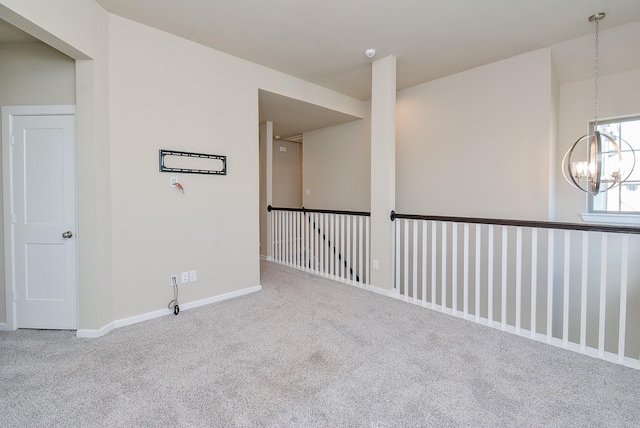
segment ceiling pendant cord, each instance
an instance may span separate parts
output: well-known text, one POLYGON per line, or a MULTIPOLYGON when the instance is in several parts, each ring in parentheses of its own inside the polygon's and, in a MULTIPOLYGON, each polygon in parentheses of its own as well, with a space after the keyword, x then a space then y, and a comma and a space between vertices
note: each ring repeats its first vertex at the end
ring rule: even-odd
POLYGON ((595 34, 595 110, 594 131, 597 131, 598 123, 598 103, 599 65, 599 21, 603 16, 605 14, 596 14, 591 17, 595 22, 596 29, 595 34))
POLYGON ((596 177, 595 181, 591 184, 592 188, 592 192, 595 196, 599 193, 600 189, 602 169, 602 163, 601 156, 597 155, 602 152, 602 148, 601 135, 598 130, 598 120, 599 106, 598 102, 599 70, 599 15, 594 15, 595 25, 595 88, 595 112, 593 133, 595 136, 595 140, 590 145, 591 154, 588 158, 593 159, 597 159, 595 163, 595 173, 596 177))

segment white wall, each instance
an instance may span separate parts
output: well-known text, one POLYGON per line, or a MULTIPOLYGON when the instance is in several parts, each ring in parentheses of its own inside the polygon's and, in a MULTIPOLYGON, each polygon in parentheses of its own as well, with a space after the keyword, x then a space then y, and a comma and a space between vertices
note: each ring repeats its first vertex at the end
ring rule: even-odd
POLYGON ((80 329, 99 329, 115 320, 164 308, 171 297, 169 274, 198 269, 198 281, 181 291, 181 303, 257 285, 259 281, 258 112, 258 90, 263 89, 360 117, 365 114, 364 104, 360 101, 142 25, 110 15, 94 2, 61 1, 54 3, 43 1, 0 0, 0 17, 76 59, 76 93, 78 141, 79 263, 80 329), (160 147, 228 155, 228 175, 215 177, 196 175, 180 176, 186 191, 182 194, 169 187, 169 174, 158 173, 158 151, 160 147))
POLYGON ((272 156, 267 156, 273 154, 272 144, 273 140, 273 122, 261 122, 259 129, 259 169, 260 173, 259 196, 260 246, 260 256, 267 258, 270 254, 268 243, 271 240, 268 228, 267 219, 270 217, 267 211, 267 207, 272 201, 272 156), (271 148, 270 152, 267 148, 271 148))
POLYGON ((78 228, 77 232, 78 248, 79 324, 81 328, 99 328, 112 320, 111 255, 111 217, 110 209, 108 85, 107 64, 108 58, 107 21, 108 13, 93 1, 80 2, 71 0, 52 2, 42 0, 26 2, 21 0, 0 0, 0 18, 41 40, 76 60, 76 109, 78 228))
POLYGON ((281 140, 274 140, 273 145, 273 206, 299 208, 303 207, 302 200, 302 175, 303 144, 281 140), (281 151, 283 147, 285 151, 281 151))
POLYGON ((549 159, 551 148, 550 134, 553 125, 550 110, 553 86, 551 55, 549 49, 542 49, 399 91, 398 96, 397 118, 396 199, 397 212, 423 214, 547 220, 549 213, 549 192, 550 182, 549 159))
POLYGON ((75 60, 44 44, 35 43, 0 43, 0 94, 0 105, 4 106, 15 105, 36 105, 75 104, 75 60))
MULTIPOLYGON (((579 213, 586 211, 586 196, 568 185, 563 178, 560 163, 567 148, 587 131, 587 127, 594 114, 594 79, 559 85, 549 49, 542 49, 412 87, 398 92, 397 118, 396 211, 406 213, 509 218, 582 222, 579 213)), ((350 204, 353 196, 363 194, 369 185, 353 179, 367 174, 368 165, 339 165, 342 160, 365 147, 364 143, 345 146, 344 141, 369 141, 368 129, 355 123, 344 128, 334 127, 305 134, 304 189, 313 187, 309 196, 304 195, 304 206, 322 205, 339 210, 350 204), (350 183, 349 193, 343 191, 343 183, 350 183)), ((600 118, 639 114, 640 99, 632 88, 640 88, 640 69, 600 77, 600 118)), ((358 200, 356 205, 368 211, 368 201, 358 200)))
POLYGON ((118 302, 113 317, 119 319, 163 308, 172 297, 169 279, 172 274, 190 270, 198 270, 198 282, 181 287, 180 299, 183 303, 259 285, 259 158, 258 89, 288 88, 286 96, 325 103, 343 111, 360 110, 360 103, 285 75, 126 19, 110 15, 111 156, 112 160, 113 256, 114 300, 118 302), (177 175, 185 190, 184 194, 169 187, 170 174, 158 172, 158 150, 162 148, 227 156, 228 174, 224 176, 177 175), (301 89, 300 94, 290 90, 297 87, 301 89))
POLYGON ((170 275, 185 271, 198 270, 198 281, 181 287, 180 300, 187 302, 259 285, 258 160, 258 134, 257 87, 248 83, 241 77, 249 72, 250 64, 208 48, 113 15, 110 19, 110 52, 112 171, 114 297, 119 303, 114 311, 114 318, 119 319, 163 308, 174 296, 169 284, 170 275), (227 176, 162 173, 158 171, 158 149, 170 149, 227 156, 227 176), (184 193, 169 187, 169 179, 176 174, 185 189, 184 193))
MULTIPOLYGON (((75 104, 75 61, 67 56, 41 43, 0 43, 0 106, 25 105, 50 105, 75 104)), ((6 314, 4 275, 4 245, 0 249, 0 323, 5 322, 6 314)), ((0 230, 0 238, 3 238, 3 230, 0 230)), ((0 199, 3 191, 0 187, 0 199)))
POLYGON ((304 133, 303 142, 303 204, 306 208, 362 211, 369 211, 371 195, 370 184, 370 120, 368 116, 366 118, 326 128, 304 133), (310 195, 305 194, 308 188, 310 195))

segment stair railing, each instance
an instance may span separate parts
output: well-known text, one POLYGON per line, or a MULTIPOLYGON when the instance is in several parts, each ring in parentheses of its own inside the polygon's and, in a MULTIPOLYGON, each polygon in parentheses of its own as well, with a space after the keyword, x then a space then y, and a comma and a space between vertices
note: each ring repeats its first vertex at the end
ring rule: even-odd
POLYGON ((267 210, 271 212, 272 242, 272 257, 273 261, 353 284, 368 285, 369 279, 370 214, 366 212, 300 208, 289 208, 268 206, 267 210))
POLYGON ((640 266, 637 256, 640 252, 640 228, 585 224, 398 214, 391 212, 391 218, 395 223, 395 297, 459 317, 572 350, 640 369, 640 266))

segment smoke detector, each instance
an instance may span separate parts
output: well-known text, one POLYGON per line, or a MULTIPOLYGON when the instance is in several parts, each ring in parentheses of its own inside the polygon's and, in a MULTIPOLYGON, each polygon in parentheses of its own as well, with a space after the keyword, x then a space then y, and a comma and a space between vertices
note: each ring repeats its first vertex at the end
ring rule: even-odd
POLYGON ((376 50, 371 48, 366 50, 365 51, 364 53, 367 58, 373 58, 375 56, 376 52, 376 50))

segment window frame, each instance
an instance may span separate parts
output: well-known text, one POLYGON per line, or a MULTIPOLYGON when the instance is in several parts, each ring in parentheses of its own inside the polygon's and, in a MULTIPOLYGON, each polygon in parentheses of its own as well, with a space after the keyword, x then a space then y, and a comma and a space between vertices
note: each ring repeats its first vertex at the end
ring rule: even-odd
MULTIPOLYGON (((581 215, 584 221, 599 223, 634 224, 640 224, 640 211, 621 211, 599 210, 594 210, 594 195, 588 192, 587 197, 587 212, 581 215)), ((598 125, 636 121, 640 121, 640 114, 628 115, 630 116, 615 117, 599 120, 598 125)), ((636 160, 635 169, 640 168, 640 149, 632 148, 636 155, 636 160)), ((591 135, 595 132, 595 121, 589 121, 589 131, 591 135)), ((637 182, 640 187, 640 180, 633 180, 637 182)), ((608 191, 615 191, 617 188, 608 191)))

